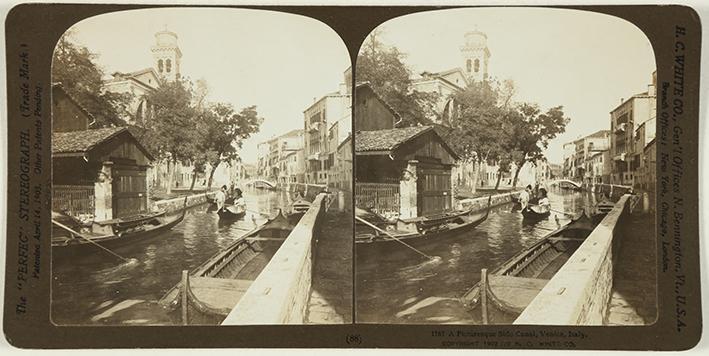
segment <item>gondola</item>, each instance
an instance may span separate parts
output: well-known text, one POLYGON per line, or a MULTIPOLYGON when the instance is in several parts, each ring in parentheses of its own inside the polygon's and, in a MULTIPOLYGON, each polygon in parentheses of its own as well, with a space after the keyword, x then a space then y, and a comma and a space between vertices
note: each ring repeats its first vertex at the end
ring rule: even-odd
POLYGON ((365 225, 370 229, 362 228, 356 229, 355 240, 357 247, 370 246, 394 245, 403 242, 407 244, 417 244, 460 234, 471 230, 486 220, 489 215, 491 200, 491 195, 488 200, 488 205, 485 210, 476 212, 472 210, 458 211, 437 215, 404 220, 400 219, 386 227, 380 227, 356 215, 356 220, 365 225))
MULTIPOLYGON (((227 197, 225 200, 224 204, 226 205, 230 205, 234 204, 235 200, 235 197, 233 196, 231 197, 227 197)), ((215 198, 208 198, 208 202, 212 205, 213 209, 217 207, 217 203, 215 198)))
POLYGON ((583 213, 580 217, 548 234, 543 238, 528 248, 522 250, 490 273, 483 269, 480 280, 459 299, 470 311, 474 320, 483 324, 511 324, 536 296, 559 270, 593 230, 596 225, 583 213))
POLYGON ((242 219, 245 216, 246 212, 245 210, 239 211, 233 206, 225 206, 221 209, 217 210, 217 214, 219 215, 220 220, 231 221, 242 219))
POLYGON ((55 212, 52 213, 52 223, 53 227, 52 240, 52 247, 61 250, 69 249, 73 250, 81 246, 97 244, 107 248, 122 246, 126 244, 138 242, 160 234, 171 229, 182 221, 186 213, 186 207, 187 197, 181 211, 177 215, 168 216, 164 211, 138 215, 126 218, 120 218, 99 222, 83 223, 67 215, 55 212))
MULTIPOLYGON (((522 206, 519 197, 512 197, 513 206, 512 211, 517 211, 522 210, 522 206)), ((535 197, 536 198, 530 198, 529 202, 528 200, 528 205, 534 205, 538 204, 539 199, 535 197)))
POLYGON ((219 324, 239 301, 249 287, 265 267, 291 232, 294 227, 283 214, 279 211, 275 218, 269 219, 263 224, 237 239, 227 247, 215 254, 189 273, 184 270, 182 280, 168 291, 159 301, 160 305, 174 311, 181 310, 180 319, 183 324, 219 324))
POLYGON ((546 209, 542 208, 538 205, 529 205, 524 209, 520 211, 525 219, 534 220, 539 220, 544 219, 549 217, 551 212, 548 208, 546 209))

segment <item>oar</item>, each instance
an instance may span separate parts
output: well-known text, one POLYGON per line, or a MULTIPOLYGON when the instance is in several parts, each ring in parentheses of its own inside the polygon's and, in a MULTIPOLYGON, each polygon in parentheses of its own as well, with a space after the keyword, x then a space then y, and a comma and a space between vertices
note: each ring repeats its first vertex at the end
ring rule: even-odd
POLYGON ((400 243, 401 243, 414 251, 427 258, 433 261, 441 260, 441 257, 437 256, 433 257, 426 254, 420 251, 406 243, 397 238, 385 230, 382 229, 355 215, 355 219, 363 223, 376 230, 385 234, 389 237, 400 243))
POLYGON ((566 212, 553 209, 550 208, 550 211, 552 211, 566 215, 571 216, 575 215, 573 214, 575 213, 566 212))
POLYGON ((51 221, 58 226, 87 241, 91 243, 109 253, 116 257, 120 258, 122 260, 127 263, 130 263, 131 261, 106 248, 95 242, 85 237, 81 234, 66 226, 56 221, 51 221))

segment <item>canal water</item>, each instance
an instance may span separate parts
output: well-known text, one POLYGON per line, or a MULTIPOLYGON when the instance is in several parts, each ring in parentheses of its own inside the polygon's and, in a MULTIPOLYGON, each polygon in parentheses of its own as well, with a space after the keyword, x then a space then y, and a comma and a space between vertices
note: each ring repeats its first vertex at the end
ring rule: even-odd
MULTIPOLYGON (((534 222, 523 220, 520 211, 512 211, 512 204, 506 204, 492 209, 488 219, 472 231, 415 247, 423 253, 441 258, 431 260, 402 245, 396 244, 380 249, 371 248, 356 254, 356 321, 362 323, 403 323, 420 324, 433 323, 470 324, 475 322, 457 299, 480 280, 480 272, 482 268, 494 269, 521 250, 530 246, 557 227, 556 216, 562 225, 569 222, 569 217, 554 211, 548 219, 534 222)), ((548 193, 552 209, 575 214, 582 212, 585 206, 591 206, 596 202, 592 194, 563 190, 555 190, 548 193)))
POLYGON ((292 201, 290 194, 283 191, 273 191, 253 189, 245 192, 244 197, 249 210, 245 219, 230 223, 221 223, 216 213, 210 210, 208 204, 191 208, 182 222, 169 232, 132 245, 113 250, 124 258, 134 259, 138 262, 126 263, 98 248, 65 258, 54 260, 52 266, 52 292, 51 314, 53 323, 61 325, 84 325, 88 324, 109 325, 162 325, 179 323, 176 313, 169 313, 156 302, 173 286, 180 281, 182 270, 191 270, 266 219, 260 213, 274 216, 278 208, 288 207, 292 201))

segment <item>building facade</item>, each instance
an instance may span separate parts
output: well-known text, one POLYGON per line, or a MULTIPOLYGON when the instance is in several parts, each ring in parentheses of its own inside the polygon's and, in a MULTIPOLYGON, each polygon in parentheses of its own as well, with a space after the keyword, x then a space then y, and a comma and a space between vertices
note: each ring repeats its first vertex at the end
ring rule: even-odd
POLYGON ((278 184, 285 184, 297 182, 302 182, 305 169, 303 155, 303 129, 296 129, 258 144, 257 149, 258 154, 257 159, 257 176, 278 184))
POLYGON ((627 100, 622 100, 618 106, 610 112, 611 135, 610 140, 611 157, 613 162, 611 176, 611 183, 632 186, 636 184, 636 172, 640 164, 641 158, 640 156, 644 154, 639 145, 635 142, 640 139, 648 144, 655 134, 656 102, 656 71, 652 75, 652 82, 648 86, 648 91, 634 95, 627 100), (640 126, 649 121, 653 122, 639 132, 640 126))
POLYGON ((325 95, 304 110, 304 128, 303 139, 306 170, 305 183, 316 184, 328 184, 330 179, 329 175, 334 163, 334 158, 338 146, 351 133, 351 110, 352 100, 351 87, 344 84, 352 81, 348 76, 352 74, 349 68, 345 73, 345 78, 338 91, 325 95))

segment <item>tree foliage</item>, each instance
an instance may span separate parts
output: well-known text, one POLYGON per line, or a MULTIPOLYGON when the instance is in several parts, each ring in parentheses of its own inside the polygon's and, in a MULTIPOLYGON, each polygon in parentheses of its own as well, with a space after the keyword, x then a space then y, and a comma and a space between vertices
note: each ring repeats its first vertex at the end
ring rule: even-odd
POLYGON ((201 138, 198 142, 198 150, 203 155, 196 160, 203 162, 209 162, 212 168, 208 180, 208 186, 211 187, 213 176, 218 166, 223 162, 229 162, 233 160, 239 160, 239 150, 242 146, 244 140, 248 139, 251 135, 259 131, 263 119, 258 116, 256 106, 251 106, 244 108, 237 113, 231 104, 221 103, 215 103, 203 110, 200 116, 199 122, 201 138))
POLYGON ((145 124, 146 132, 145 141, 150 150, 163 158, 169 156, 174 162, 192 160, 197 147, 197 139, 199 135, 196 123, 196 110, 191 104, 193 92, 191 83, 184 79, 163 83, 158 88, 147 95, 147 100, 152 106, 152 116, 145 124))
POLYGON ((519 172, 526 162, 534 162, 544 158, 543 151, 548 147, 549 141, 564 131, 569 119, 565 117, 561 106, 553 107, 544 112, 535 103, 513 103, 512 98, 515 92, 514 83, 509 81, 499 82, 493 80, 481 82, 473 82, 466 88, 455 96, 455 101, 460 105, 459 116, 450 124, 450 128, 443 130, 444 138, 464 160, 481 162, 492 161, 499 165, 500 172, 509 172, 512 162, 517 166, 513 185, 516 185, 519 172))
POLYGON ((356 67, 358 82, 369 82, 373 89, 401 116, 404 126, 410 126, 426 122, 426 118, 436 116, 435 106, 438 99, 438 94, 421 92, 412 89, 411 71, 402 61, 406 56, 395 47, 383 44, 379 39, 382 30, 374 30, 365 42, 359 54, 356 67))
POLYGON ((530 162, 534 164, 539 160, 544 159, 543 151, 548 147, 549 141, 565 131, 565 128, 570 119, 564 116, 563 107, 559 106, 549 108, 546 112, 542 112, 537 104, 521 103, 516 106, 510 113, 510 125, 512 136, 508 149, 514 154, 512 158, 517 167, 512 185, 516 186, 519 173, 522 167, 526 162, 530 162))
POLYGON ((94 127, 102 127, 124 124, 121 118, 133 98, 130 93, 114 93, 102 90, 102 80, 104 73, 102 69, 93 62, 96 56, 83 46, 75 43, 71 40, 72 32, 67 32, 60 39, 54 51, 52 67, 52 83, 61 83, 65 91, 79 102, 89 112, 93 115, 96 120, 94 127))

